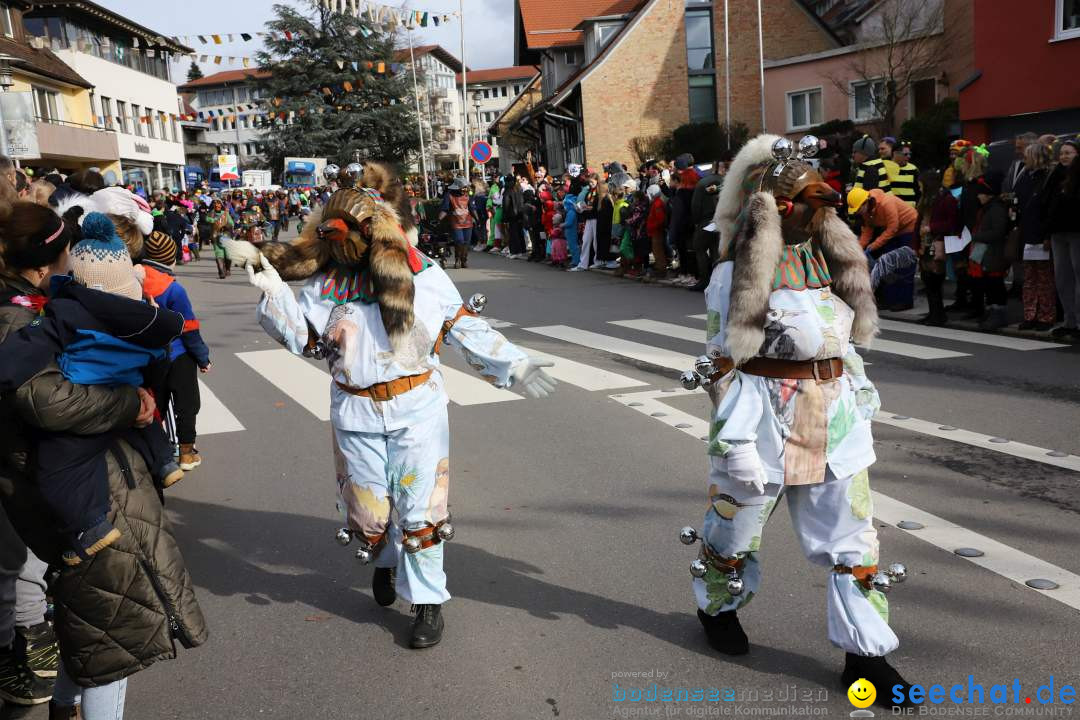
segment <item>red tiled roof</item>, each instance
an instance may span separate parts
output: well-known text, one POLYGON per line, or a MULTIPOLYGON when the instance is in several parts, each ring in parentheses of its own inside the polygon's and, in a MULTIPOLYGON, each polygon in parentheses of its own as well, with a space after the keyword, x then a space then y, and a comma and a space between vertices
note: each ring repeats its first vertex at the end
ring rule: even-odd
POLYGON ((243 82, 248 80, 269 77, 271 73, 257 68, 227 70, 183 84, 178 89, 182 92, 195 88, 239 82, 243 82))
MULTIPOLYGON (((530 79, 540 72, 535 67, 526 65, 498 68, 468 70, 467 81, 472 84, 520 79, 530 79)), ((459 85, 463 77, 458 72, 456 81, 459 85)))
POLYGON ((640 4, 640 0, 518 0, 527 43, 529 50, 571 45, 579 45, 584 43, 582 32, 574 29, 586 18, 613 15, 621 15, 632 11, 640 4))

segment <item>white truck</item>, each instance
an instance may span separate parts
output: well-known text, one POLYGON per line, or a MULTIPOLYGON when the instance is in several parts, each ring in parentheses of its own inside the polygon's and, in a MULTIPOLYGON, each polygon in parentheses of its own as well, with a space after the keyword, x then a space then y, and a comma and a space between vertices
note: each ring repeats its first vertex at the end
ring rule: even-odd
POLYGON ((326 158, 285 157, 284 162, 284 171, 282 185, 287 188, 294 188, 313 187, 325 184, 323 172, 327 164, 326 158))
POLYGON ((270 170, 246 170, 241 173, 242 181, 242 185, 246 188, 250 188, 258 190, 266 190, 272 187, 272 175, 270 170))

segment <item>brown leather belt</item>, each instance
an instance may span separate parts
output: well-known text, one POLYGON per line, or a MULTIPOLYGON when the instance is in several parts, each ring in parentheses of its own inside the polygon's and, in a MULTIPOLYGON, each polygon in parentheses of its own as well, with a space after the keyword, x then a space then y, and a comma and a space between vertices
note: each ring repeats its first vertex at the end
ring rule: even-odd
MULTIPOLYGON (((814 379, 821 381, 840 378, 844 371, 843 359, 833 358, 820 360, 798 361, 759 357, 755 357, 740 365, 737 369, 752 375, 780 379, 814 379)), ((716 370, 715 376, 723 376, 732 370, 734 366, 730 358, 718 357, 713 359, 713 364, 716 370)))
POLYGON ((345 392, 355 396, 366 397, 378 402, 385 402, 414 389, 426 383, 434 372, 430 370, 421 374, 403 377, 383 383, 378 383, 366 388, 357 388, 336 381, 337 386, 345 392))

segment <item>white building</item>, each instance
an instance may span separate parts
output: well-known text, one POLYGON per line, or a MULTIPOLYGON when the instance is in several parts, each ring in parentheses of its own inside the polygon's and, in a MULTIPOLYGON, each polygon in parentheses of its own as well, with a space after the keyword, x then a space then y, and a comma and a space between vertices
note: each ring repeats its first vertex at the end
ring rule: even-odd
POLYGON ((206 126, 201 136, 201 142, 216 147, 216 154, 233 154, 238 156, 241 170, 250 168, 253 161, 262 159, 263 141, 256 126, 257 113, 253 109, 259 97, 256 81, 269 74, 253 68, 220 72, 182 85, 179 89, 181 93, 193 94, 190 106, 197 113, 199 124, 206 126))
MULTIPOLYGON (((496 138, 487 131, 490 126, 539 72, 534 66, 514 66, 512 67, 472 70, 468 71, 465 76, 467 100, 469 108, 469 141, 484 140, 491 144, 493 152, 492 159, 488 164, 489 169, 498 167, 499 153, 496 138)), ((460 90, 463 77, 459 72, 457 76, 457 83, 460 90)))
POLYGON ((28 34, 52 49, 61 60, 94 86, 92 105, 98 126, 116 130, 123 181, 147 192, 182 187, 184 158, 183 140, 178 120, 179 109, 177 89, 170 79, 170 60, 174 54, 186 54, 193 51, 159 33, 132 22, 88 0, 35 0, 31 9, 24 13, 24 25, 28 34))
MULTIPOLYGON (((462 69, 462 64, 456 57, 438 45, 415 46, 411 52, 415 60, 421 112, 421 120, 428 159, 428 170, 449 170, 460 169, 463 152, 461 131, 463 118, 461 100, 456 78, 462 69)), ((409 72, 410 50, 406 48, 395 52, 395 60, 405 65, 405 72, 409 72)))

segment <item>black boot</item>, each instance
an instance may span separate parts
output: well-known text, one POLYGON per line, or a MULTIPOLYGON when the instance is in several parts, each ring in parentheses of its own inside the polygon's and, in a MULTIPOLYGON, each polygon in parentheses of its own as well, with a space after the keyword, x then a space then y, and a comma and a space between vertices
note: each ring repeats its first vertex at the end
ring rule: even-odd
POLYGON ((433 604, 413 605, 415 617, 412 629, 411 648, 427 648, 438 644, 441 640, 444 627, 444 623, 441 613, 441 605, 433 604))
POLYGON ((699 609, 697 615, 704 628, 708 643, 714 649, 726 655, 743 655, 748 653, 749 649, 748 639, 740 624, 735 610, 722 612, 714 616, 709 615, 699 609))
POLYGON ((845 666, 841 678, 842 689, 846 691, 855 682, 860 679, 868 680, 876 690, 877 696, 874 703, 880 707, 914 707, 908 696, 909 683, 881 656, 862 656, 851 653, 845 653, 845 666), (901 686, 903 701, 894 703, 894 689, 897 685, 901 686))
POLYGON ((392 605, 395 601, 397 596, 395 584, 396 582, 396 568, 382 568, 376 567, 373 574, 372 587, 374 598, 379 605, 385 607, 392 605))

